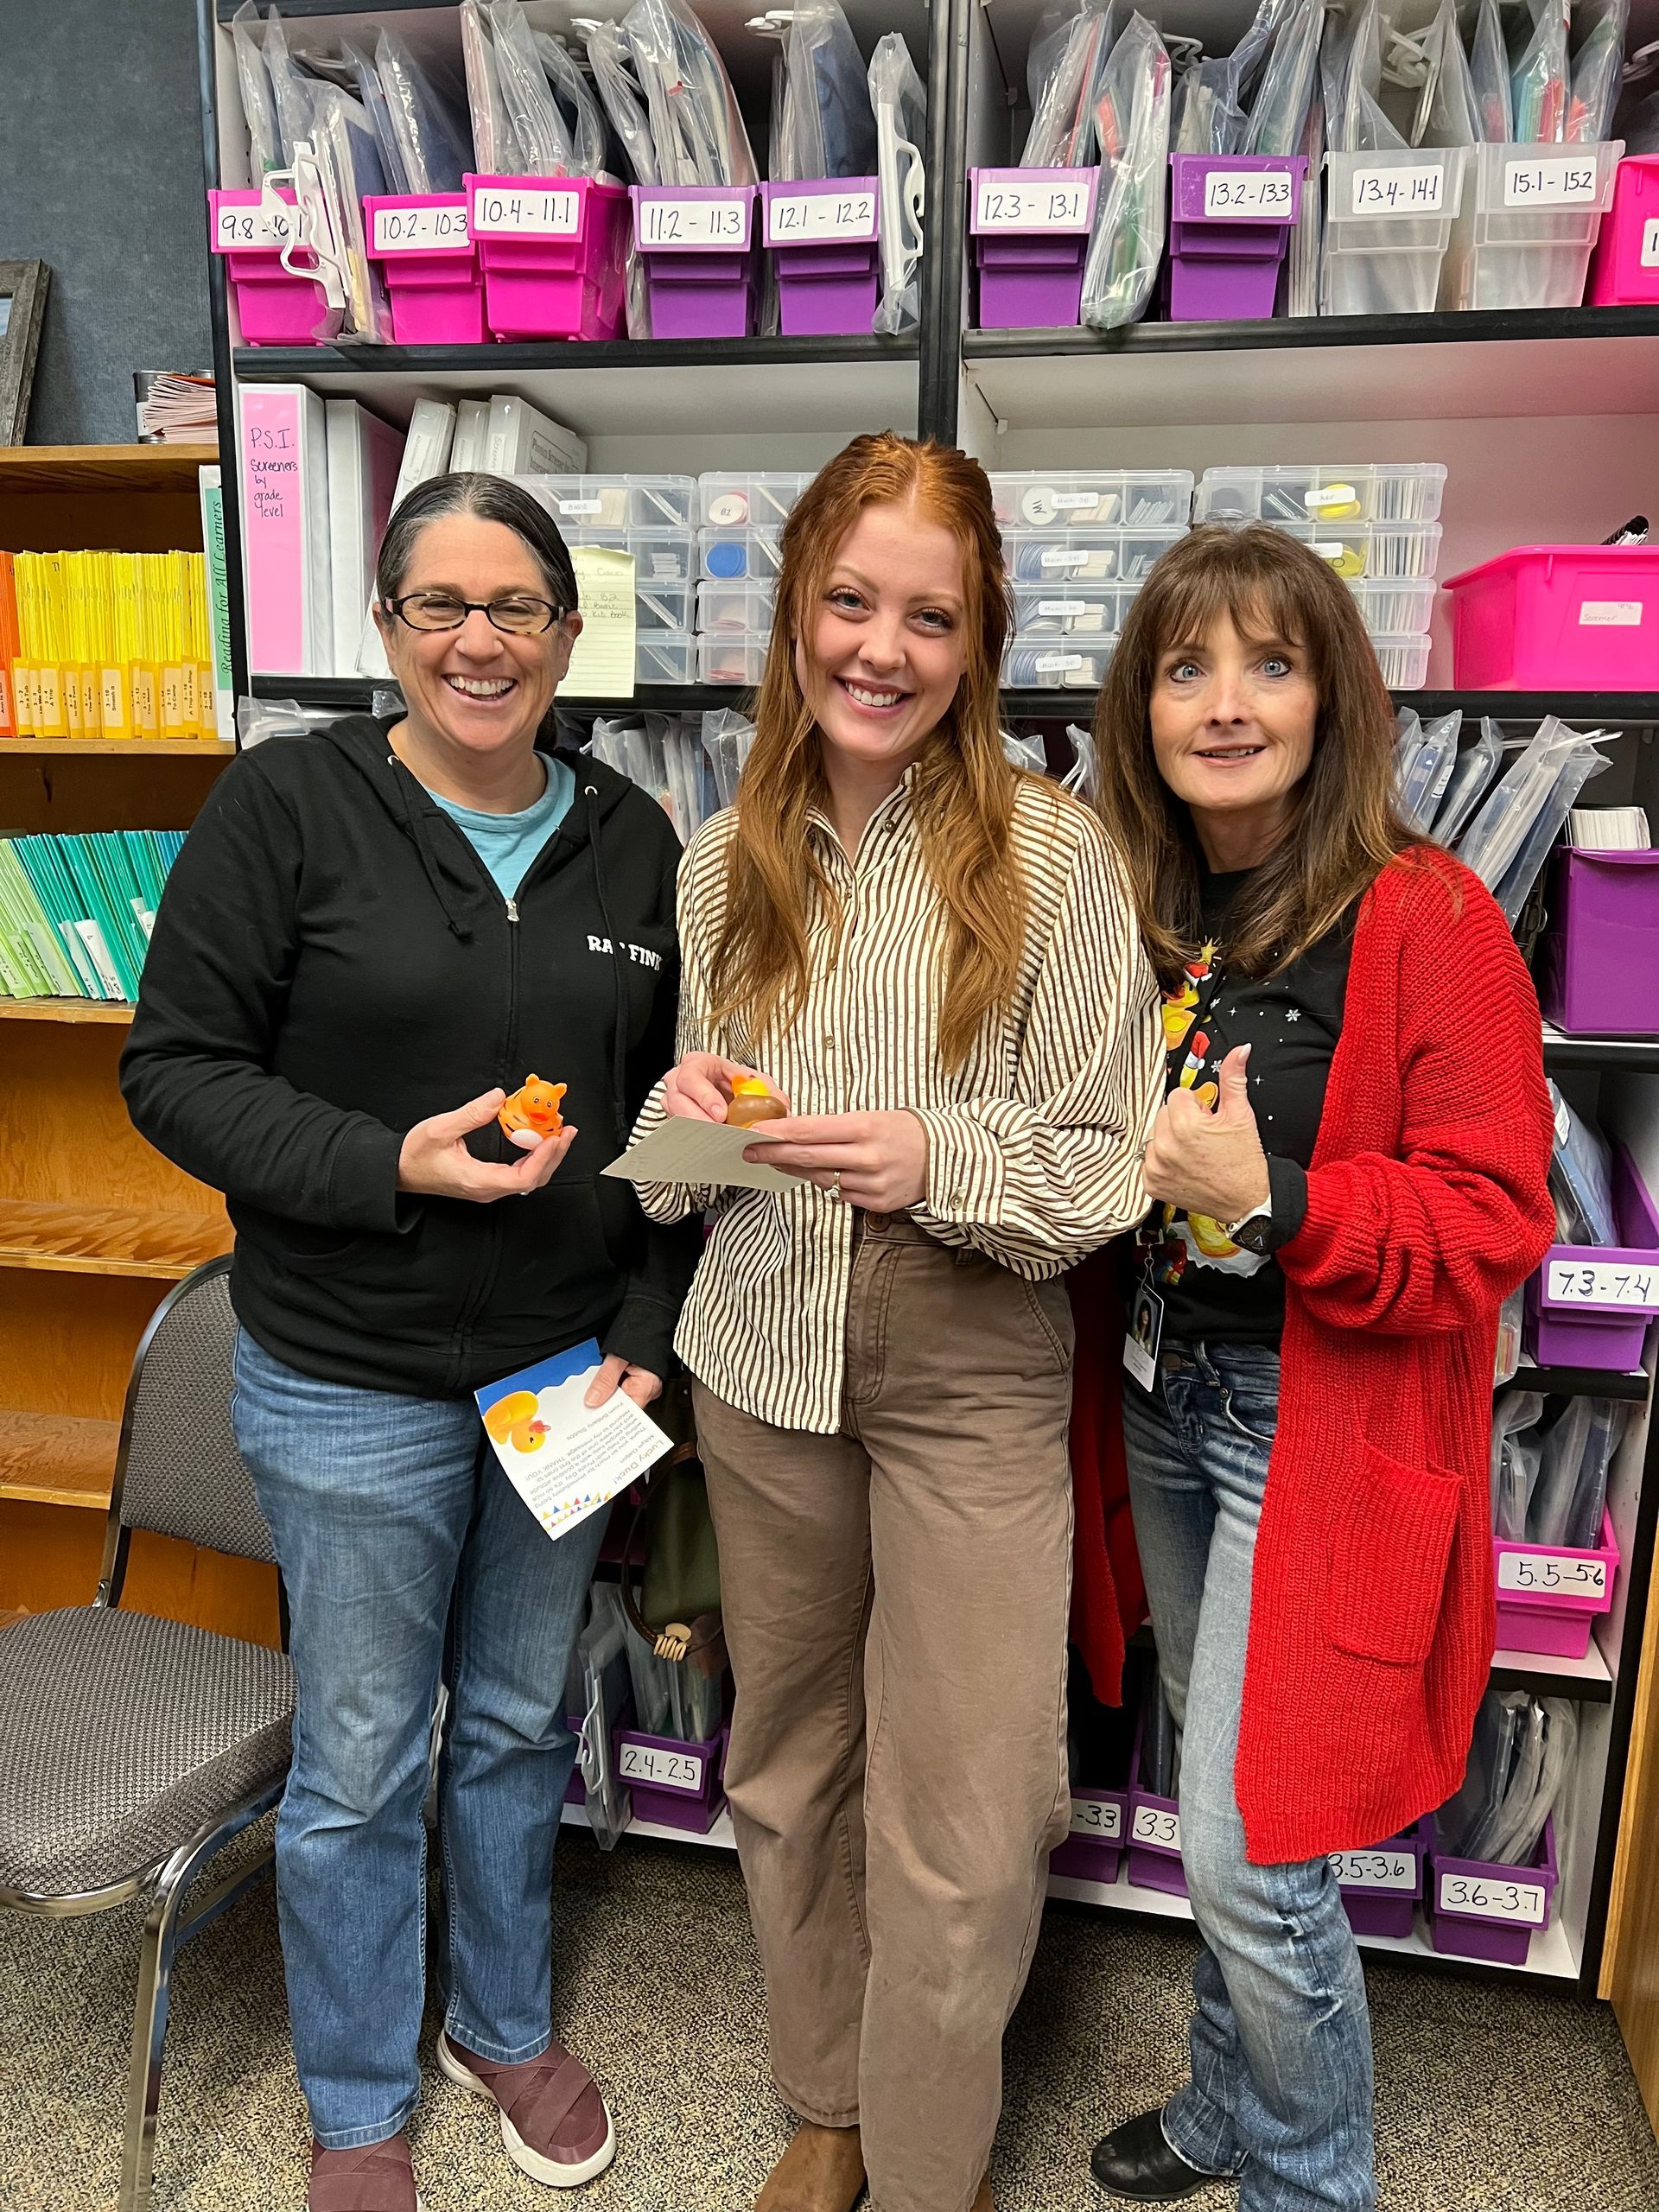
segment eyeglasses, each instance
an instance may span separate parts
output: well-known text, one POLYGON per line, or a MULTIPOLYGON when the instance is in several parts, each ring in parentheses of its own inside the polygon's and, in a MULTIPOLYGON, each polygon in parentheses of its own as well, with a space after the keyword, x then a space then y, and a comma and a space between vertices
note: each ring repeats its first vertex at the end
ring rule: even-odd
POLYGON ((473 611, 480 611, 498 631, 514 636, 543 634, 562 619, 567 611, 537 597, 513 594, 485 602, 470 602, 444 592, 417 592, 381 602, 391 613, 414 630, 431 632, 453 631, 461 628, 473 611))

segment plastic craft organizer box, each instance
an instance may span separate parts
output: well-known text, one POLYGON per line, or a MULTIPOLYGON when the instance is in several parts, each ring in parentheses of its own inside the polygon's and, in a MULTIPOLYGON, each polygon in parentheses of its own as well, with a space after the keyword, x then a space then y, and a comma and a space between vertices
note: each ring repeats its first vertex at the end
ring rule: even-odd
POLYGON ((1646 1035, 1659 1033, 1659 963, 1653 955, 1659 944, 1659 850, 1587 852, 1560 849, 1549 902, 1550 926, 1543 941, 1541 998, 1547 1018, 1567 1033, 1646 1035))
POLYGON ((387 286, 394 340, 400 345, 483 343, 487 340, 482 277, 468 223, 466 194, 367 195, 363 201, 369 257, 380 262, 387 286))
POLYGON ((1329 315, 1432 312, 1441 286, 1443 265, 1466 183, 1468 148, 1394 149, 1372 153, 1331 153, 1326 156, 1325 219, 1321 267, 1321 313, 1329 315))
POLYGON ((1602 224, 1590 269, 1586 299, 1594 305, 1642 304, 1659 302, 1659 156, 1629 156, 1619 162, 1615 176, 1611 205, 1602 224))
POLYGON ((537 178, 467 174, 464 180, 468 197, 469 223, 483 276, 486 321, 493 335, 503 340, 550 339, 607 340, 621 334, 625 306, 625 266, 630 202, 626 189, 582 177, 537 178))
POLYGON ((1590 257, 1611 198, 1622 140, 1581 145, 1484 143, 1469 149, 1474 157, 1441 272, 1440 307, 1449 310, 1544 308, 1577 306, 1583 299, 1590 257))
POLYGON ((1083 280, 1099 182, 1098 168, 1039 169, 976 168, 969 170, 969 226, 977 283, 977 326, 985 329, 1075 327, 1079 323, 1083 280))
POLYGON ((1533 545, 1518 547, 1446 581, 1452 598, 1454 685, 1476 690, 1647 690, 1659 688, 1659 546, 1533 545))
POLYGON ((1593 1618, 1611 1609, 1619 1554, 1610 1514, 1604 1513, 1601 1545, 1581 1550, 1494 1539, 1497 1594, 1497 1649, 1581 1658, 1587 1654, 1593 1618))
MULTIPOLYGON (((286 238, 261 212, 264 195, 260 190, 212 190, 209 194, 213 250, 226 257, 227 278, 234 293, 242 341, 251 346, 323 344, 339 333, 344 308, 330 308, 323 286, 313 278, 285 270, 281 257, 286 238)), ((276 187, 276 198, 297 213, 294 193, 276 187)))
POLYGON ((668 187, 630 186, 634 239, 646 277, 652 335, 658 338, 742 337, 753 333, 759 273, 753 244, 755 187, 668 187))
POLYGON ((1234 321, 1271 318, 1290 232, 1300 219, 1306 156, 1229 156, 1172 154, 1168 315, 1171 321, 1234 321))
POLYGON ((1613 1159, 1613 1201, 1621 1243, 1611 1248, 1554 1243, 1526 1287, 1524 1337, 1529 1350, 1540 1366, 1583 1366, 1604 1371, 1631 1372, 1641 1367, 1649 1321, 1659 1312, 1659 1214, 1628 1149, 1615 1145, 1613 1159))

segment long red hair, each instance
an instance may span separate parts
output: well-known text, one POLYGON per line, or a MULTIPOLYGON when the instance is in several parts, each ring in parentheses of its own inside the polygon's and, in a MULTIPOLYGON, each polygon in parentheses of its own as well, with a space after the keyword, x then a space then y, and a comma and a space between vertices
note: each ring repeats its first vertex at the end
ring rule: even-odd
POLYGON ((810 928, 816 902, 834 908, 835 898, 808 833, 810 813, 828 804, 817 730, 797 672, 797 640, 812 639, 826 581, 842 543, 867 506, 899 505, 950 531, 962 548, 965 666, 950 706, 918 760, 912 791, 928 870, 948 912, 939 1041, 946 1065, 961 1065, 985 1016, 1012 996, 1023 939, 1026 895, 1009 844, 1018 775, 1004 756, 997 690, 1011 607, 988 483, 979 464, 957 449, 887 432, 858 436, 818 473, 786 520, 772 639, 756 704, 756 734, 738 790, 739 834, 731 844, 725 912, 711 962, 716 1019, 741 1019, 753 1041, 774 1022, 785 1027, 797 1016, 808 987, 810 928))

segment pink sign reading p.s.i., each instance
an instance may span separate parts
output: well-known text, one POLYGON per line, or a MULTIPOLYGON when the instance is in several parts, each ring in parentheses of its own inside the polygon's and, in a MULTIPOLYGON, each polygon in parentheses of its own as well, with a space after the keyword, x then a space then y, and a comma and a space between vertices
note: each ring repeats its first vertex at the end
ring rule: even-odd
POLYGON ((240 393, 241 483, 247 584, 246 599, 251 668, 263 673, 306 674, 307 558, 306 474, 309 460, 306 402, 321 412, 315 395, 300 387, 251 385, 240 393))

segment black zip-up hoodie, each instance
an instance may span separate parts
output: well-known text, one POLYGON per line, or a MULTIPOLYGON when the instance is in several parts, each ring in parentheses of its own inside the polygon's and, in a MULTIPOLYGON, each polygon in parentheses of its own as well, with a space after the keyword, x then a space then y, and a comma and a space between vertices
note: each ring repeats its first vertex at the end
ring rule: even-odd
MULTIPOLYGON (((240 1322, 270 1353, 325 1381, 436 1398, 459 1395, 596 1333, 605 1350, 665 1375, 675 1324, 701 1248, 697 1225, 648 1225, 629 1185, 598 1174, 622 1147, 644 1096, 672 1060, 678 981, 674 902, 678 842, 662 808, 596 760, 567 753, 577 783, 573 807, 507 902, 462 832, 390 750, 386 720, 353 715, 315 734, 274 739, 236 760, 219 780, 174 868, 157 916, 121 1078, 133 1122, 171 1160, 226 1194, 238 1236, 231 1294, 240 1322), (529 1196, 481 1204, 398 1192, 398 1151, 409 1127, 499 1085, 511 1093, 531 1073, 569 1086, 563 1110, 580 1135, 548 1185, 529 1196)), ((493 1123, 468 1141, 480 1159, 519 1158, 493 1123)))

